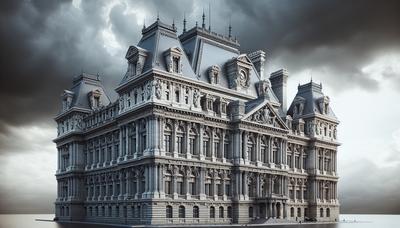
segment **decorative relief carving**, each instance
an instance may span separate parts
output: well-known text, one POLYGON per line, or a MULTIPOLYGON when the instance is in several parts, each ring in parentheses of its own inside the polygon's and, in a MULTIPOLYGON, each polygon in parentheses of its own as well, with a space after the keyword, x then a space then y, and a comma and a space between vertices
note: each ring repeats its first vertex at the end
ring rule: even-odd
POLYGON ((240 90, 243 89, 247 89, 250 85, 250 72, 252 65, 251 61, 250 61, 246 55, 241 55, 236 58, 233 59, 226 64, 229 86, 232 89, 240 90))
POLYGON ((220 67, 218 65, 214 65, 209 68, 208 73, 209 80, 211 84, 217 84, 219 83, 219 79, 220 67))

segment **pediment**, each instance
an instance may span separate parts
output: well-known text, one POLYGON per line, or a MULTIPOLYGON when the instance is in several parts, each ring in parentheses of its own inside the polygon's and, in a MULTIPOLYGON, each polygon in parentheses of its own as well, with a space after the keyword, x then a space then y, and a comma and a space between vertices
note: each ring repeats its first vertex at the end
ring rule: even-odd
POLYGON ((282 129, 288 130, 287 126, 270 104, 266 101, 265 101, 246 114, 243 118, 243 120, 256 123, 258 124, 270 126, 282 129))

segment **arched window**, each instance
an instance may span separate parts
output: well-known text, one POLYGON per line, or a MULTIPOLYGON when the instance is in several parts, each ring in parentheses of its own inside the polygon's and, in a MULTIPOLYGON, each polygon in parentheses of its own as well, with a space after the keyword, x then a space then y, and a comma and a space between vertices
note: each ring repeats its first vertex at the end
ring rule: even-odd
POLYGON ((179 127, 178 128, 176 133, 177 139, 177 150, 178 154, 183 154, 184 152, 184 132, 185 132, 183 127, 181 126, 179 127))
POLYGON ((210 218, 215 218, 215 209, 212 205, 210 208, 210 218))
POLYGON ((102 205, 101 210, 102 217, 105 217, 105 206, 103 206, 102 205))
POLYGON ((179 205, 178 216, 180 218, 185 218, 185 208, 182 204, 180 207, 179 205))
POLYGON ((193 209, 193 218, 199 218, 199 207, 198 206, 194 206, 193 209))
POLYGON ((166 218, 173 218, 173 210, 172 206, 168 205, 166 207, 166 218))
POLYGON ((139 204, 137 207, 137 212, 136 217, 139 218, 140 218, 142 213, 141 211, 141 207, 139 204))
POLYGON ((248 210, 248 214, 251 219, 253 216, 253 207, 249 207, 248 210))
POLYGON ((127 208, 125 205, 123 208, 123 217, 126 218, 127 216, 127 208))
POLYGON ((279 180, 276 178, 273 182, 273 193, 278 194, 279 194, 279 189, 280 185, 279 184, 279 180))
POLYGON ((326 217, 330 217, 330 208, 327 208, 326 211, 326 217))
POLYGON ((294 217, 294 209, 295 208, 291 207, 290 212, 290 216, 293 217, 294 217))
POLYGON ((233 217, 233 213, 232 208, 231 206, 228 206, 227 211, 227 216, 228 218, 232 218, 233 217))
POLYGON ((219 218, 224 218, 224 209, 221 205, 219 208, 219 218))
POLYGON ((112 217, 112 207, 110 206, 108 206, 108 217, 112 217))
POLYGON ((116 213, 115 213, 117 218, 118 216, 119 218, 119 206, 116 206, 115 211, 116 209, 116 213))
POLYGON ((297 217, 301 217, 301 208, 297 208, 297 217))
POLYGON ((172 142, 173 144, 172 137, 172 129, 170 124, 166 124, 164 128, 164 144, 165 152, 170 153, 172 152, 172 142))
POLYGON ((99 210, 97 205, 95 208, 95 216, 99 216, 99 210))
POLYGON ((324 213, 323 208, 320 208, 320 217, 324 217, 324 213))
POLYGON ((69 207, 67 206, 65 210, 66 214, 66 216, 69 216, 69 207))

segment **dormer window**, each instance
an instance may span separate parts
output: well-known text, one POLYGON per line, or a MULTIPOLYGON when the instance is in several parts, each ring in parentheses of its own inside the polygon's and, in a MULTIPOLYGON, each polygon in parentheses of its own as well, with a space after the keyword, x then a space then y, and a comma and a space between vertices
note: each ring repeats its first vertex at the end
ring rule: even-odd
POLYGON ((219 66, 215 65, 214 65, 209 68, 208 73, 209 80, 211 84, 219 84, 219 74, 220 70, 219 66))
POLYGON ((328 114, 329 112, 329 106, 330 100, 328 96, 323 96, 325 97, 322 97, 318 100, 318 104, 320 111, 321 114, 328 114))
POLYGON ((179 66, 180 58, 178 57, 174 57, 173 60, 173 72, 175 73, 179 73, 179 66))
POLYGON ((181 60, 182 54, 182 50, 176 46, 165 51, 164 55, 166 64, 167 71, 171 73, 175 73, 180 74, 182 73, 182 58, 181 60))
POLYGON ((74 94, 73 92, 68 90, 64 90, 64 92, 62 96, 62 110, 65 111, 71 108, 73 96, 74 94))
POLYGON ((134 46, 130 46, 125 57, 128 61, 128 68, 125 77, 126 78, 138 75, 142 73, 143 67, 145 63, 145 61, 147 57, 147 52, 146 50, 139 47, 134 46))
POLYGON ((101 103, 101 99, 100 99, 102 94, 100 90, 98 89, 92 91, 88 93, 89 98, 89 101, 90 105, 93 110, 101 108, 102 104, 101 103))

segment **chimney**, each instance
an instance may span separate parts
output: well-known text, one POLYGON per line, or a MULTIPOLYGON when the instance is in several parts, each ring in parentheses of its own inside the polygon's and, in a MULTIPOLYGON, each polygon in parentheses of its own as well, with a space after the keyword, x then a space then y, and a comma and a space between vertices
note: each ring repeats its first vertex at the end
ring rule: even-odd
POLYGON ((287 110, 287 83, 288 73, 286 69, 282 69, 272 73, 269 79, 271 83, 271 87, 273 91, 281 104, 282 115, 286 116, 287 110))
POLYGON ((248 55, 260 77, 261 80, 264 79, 264 71, 265 55, 266 55, 264 51, 260 50, 253 52, 249 54, 248 55))

